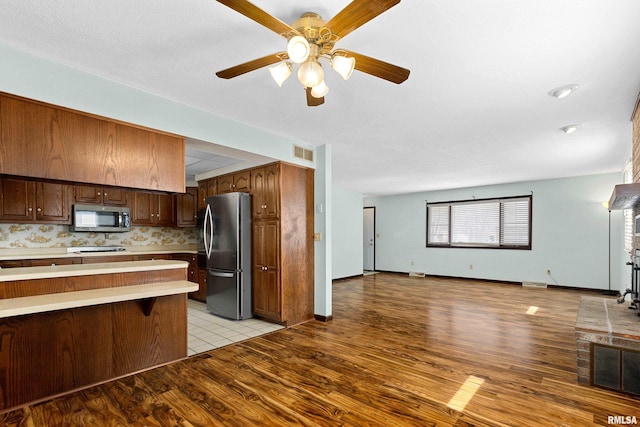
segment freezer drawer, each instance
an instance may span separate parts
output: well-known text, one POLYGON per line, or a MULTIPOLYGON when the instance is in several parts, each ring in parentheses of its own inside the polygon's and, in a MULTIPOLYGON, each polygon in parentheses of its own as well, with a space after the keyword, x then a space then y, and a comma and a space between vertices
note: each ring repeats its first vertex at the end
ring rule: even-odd
POLYGON ((252 317, 251 308, 251 292, 250 279, 248 284, 247 279, 242 272, 211 269, 207 269, 207 310, 213 314, 223 317, 236 320, 240 320, 252 317))

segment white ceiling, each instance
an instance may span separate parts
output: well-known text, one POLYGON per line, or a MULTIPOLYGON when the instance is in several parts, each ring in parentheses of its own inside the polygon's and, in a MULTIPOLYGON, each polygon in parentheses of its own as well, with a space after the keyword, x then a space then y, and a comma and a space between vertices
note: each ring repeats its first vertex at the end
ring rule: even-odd
MULTIPOLYGON (((312 145, 333 145, 333 185, 370 194, 388 194, 620 171, 630 154, 631 138, 630 118, 640 86, 640 0, 406 0, 339 41, 337 46, 411 69, 410 78, 400 86, 356 71, 347 82, 324 65, 330 90, 322 107, 306 107, 304 92, 294 75, 279 89, 265 68, 230 80, 216 78, 215 71, 286 49, 285 39, 214 0, 57 0, 3 0, 0 10, 0 43, 17 49, 312 145), (559 100, 546 95, 552 88, 573 83, 581 85, 575 95, 559 100), (576 133, 565 135, 558 128, 574 123, 580 126, 576 133)), ((315 11, 327 20, 348 4, 349 0, 253 0, 254 4, 289 24, 305 11, 315 11)), ((210 165, 197 161, 206 151, 195 149, 186 151, 192 174, 219 165, 216 158, 210 165)))

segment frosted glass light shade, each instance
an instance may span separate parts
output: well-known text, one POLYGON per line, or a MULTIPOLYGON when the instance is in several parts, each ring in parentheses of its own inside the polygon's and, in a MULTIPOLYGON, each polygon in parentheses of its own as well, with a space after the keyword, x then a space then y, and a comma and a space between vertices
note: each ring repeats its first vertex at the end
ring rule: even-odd
POLYGON ((316 60, 312 59, 304 62, 300 67, 298 71, 298 78, 301 83, 305 88, 308 87, 312 88, 319 85, 324 79, 324 73, 322 67, 316 60))
POLYGON ((304 37, 300 36, 293 36, 289 41, 287 47, 287 52, 290 60, 296 63, 302 63, 308 59, 310 51, 310 47, 308 41, 304 37))
POLYGON ((342 76, 344 80, 349 79, 355 67, 355 58, 349 58, 342 56, 333 56, 331 60, 331 65, 334 70, 342 76))
POLYGON ((325 82, 324 83, 324 79, 319 85, 312 87, 311 94, 314 98, 321 98, 323 97, 328 93, 329 89, 325 82))
POLYGON ((283 61, 277 65, 269 68, 271 75, 280 88, 284 82, 292 73, 292 67, 291 63, 283 61))

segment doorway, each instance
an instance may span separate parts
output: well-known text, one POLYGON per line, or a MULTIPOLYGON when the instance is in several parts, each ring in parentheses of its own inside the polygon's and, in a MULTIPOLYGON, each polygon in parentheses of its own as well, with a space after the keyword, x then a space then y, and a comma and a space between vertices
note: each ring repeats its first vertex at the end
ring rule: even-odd
POLYGON ((363 268, 364 272, 375 271, 375 207, 365 207, 363 210, 363 268))

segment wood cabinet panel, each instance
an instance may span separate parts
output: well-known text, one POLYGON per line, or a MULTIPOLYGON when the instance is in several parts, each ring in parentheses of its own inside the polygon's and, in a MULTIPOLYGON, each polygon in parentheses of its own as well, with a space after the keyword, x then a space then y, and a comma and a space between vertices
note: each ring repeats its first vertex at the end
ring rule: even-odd
POLYGON ((0 173, 12 175, 57 180, 174 192, 183 192, 185 187, 184 138, 178 137, 119 123, 63 108, 4 94, 0 94, 0 173))
POLYGON ((245 170, 232 174, 224 175, 217 177, 217 193, 221 194, 233 192, 250 192, 251 188, 251 170, 245 170))
POLYGON ((217 178, 217 190, 218 194, 223 194, 231 192, 233 192, 233 175, 229 174, 230 175, 224 175, 217 178))
POLYGON ((273 164, 263 167, 254 169, 251 173, 251 194, 253 195, 252 206, 254 219, 279 218, 279 207, 280 203, 279 196, 279 189, 280 185, 279 176, 279 164, 273 164))
POLYGON ((283 321, 282 314, 280 280, 280 264, 279 225, 278 221, 254 221, 253 226, 253 278, 253 310, 256 315, 278 322, 283 321))
POLYGON ((198 203, 198 187, 187 187, 185 194, 177 194, 177 227, 196 227, 197 223, 198 203))
POLYGON ((3 338, 0 354, 0 382, 3 386, 1 408, 10 408, 31 401, 51 396, 86 385, 107 380, 112 377, 111 360, 112 326, 110 321, 96 322, 96 318, 109 319, 111 309, 108 304, 78 309, 58 311, 4 319, 0 324, 0 334, 3 338))
POLYGON ((35 199, 35 183, 24 180, 8 178, 2 178, 0 181, 2 192, 0 209, 1 207, 0 218, 2 221, 29 222, 34 221, 35 215, 33 208, 35 199))
POLYGON ((114 187, 91 186, 85 185, 75 185, 74 192, 74 201, 78 203, 101 204, 115 206, 126 206, 128 200, 127 196, 128 192, 126 189, 114 187))
POLYGON ((63 224, 71 224, 71 186, 64 184, 47 183, 39 182, 36 185, 36 222, 54 223, 63 224))
POLYGON ((113 330, 117 332, 117 338, 113 340, 113 376, 115 377, 185 357, 187 346, 187 313, 186 294, 161 297, 157 299, 150 316, 145 316, 142 309, 142 301, 134 301, 112 304, 113 314, 113 330), (177 322, 176 319, 185 319, 177 322))
POLYGON ((174 195, 164 194, 160 194, 145 192, 135 192, 133 197, 132 220, 132 224, 138 226, 146 225, 149 226, 172 226, 176 224, 175 199, 174 195))
POLYGON ((2 194, 0 196, 2 200, 1 204, 0 221, 5 222, 71 224, 71 186, 64 184, 41 182, 35 182, 26 180, 9 178, 0 178, 2 194))

